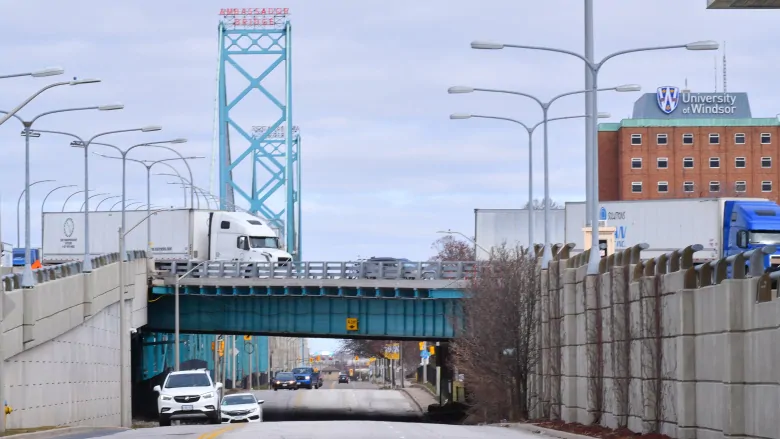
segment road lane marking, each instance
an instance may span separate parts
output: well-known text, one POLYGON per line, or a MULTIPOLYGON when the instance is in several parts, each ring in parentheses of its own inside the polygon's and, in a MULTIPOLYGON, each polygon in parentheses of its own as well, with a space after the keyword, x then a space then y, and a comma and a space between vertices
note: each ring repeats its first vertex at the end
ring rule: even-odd
POLYGON ((293 404, 293 408, 298 408, 305 392, 302 392, 298 390, 293 391, 297 393, 294 399, 293 404))
POLYGON ((214 439, 221 435, 242 425, 243 424, 231 424, 225 427, 222 427, 216 430, 207 432, 200 435, 197 439, 214 439))

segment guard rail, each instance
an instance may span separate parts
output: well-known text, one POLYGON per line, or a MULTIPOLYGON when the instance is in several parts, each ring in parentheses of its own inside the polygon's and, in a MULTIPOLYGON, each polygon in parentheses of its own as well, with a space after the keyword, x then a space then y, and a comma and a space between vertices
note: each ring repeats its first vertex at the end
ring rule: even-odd
MULTIPOLYGON (((62 264, 41 267, 33 270, 33 274, 36 284, 47 282, 83 273, 82 268, 82 261, 75 261, 62 264)), ((1 280, 4 292, 21 289, 22 273, 13 273, 2 276, 1 280)), ((93 270, 117 262, 119 258, 119 252, 116 252, 97 256, 91 258, 93 270)), ((128 260, 142 259, 146 258, 146 252, 142 250, 127 251, 128 260)))
POLYGON ((485 263, 472 261, 464 262, 306 262, 256 262, 210 261, 204 262, 186 261, 181 262, 156 262, 155 267, 158 277, 181 275, 193 270, 188 277, 199 278, 264 278, 287 279, 351 279, 456 280, 470 279, 476 274, 478 266, 485 263))

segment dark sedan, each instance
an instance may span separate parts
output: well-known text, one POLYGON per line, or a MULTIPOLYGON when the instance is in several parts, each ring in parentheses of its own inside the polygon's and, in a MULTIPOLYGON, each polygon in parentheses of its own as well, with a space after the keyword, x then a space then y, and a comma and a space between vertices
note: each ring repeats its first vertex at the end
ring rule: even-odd
POLYGON ((298 384, 296 379, 292 372, 280 372, 276 374, 272 383, 273 390, 276 391, 280 389, 298 390, 298 384))
POLYGON ((338 382, 339 384, 344 383, 349 383, 349 379, 348 375, 344 374, 340 374, 338 378, 338 382))

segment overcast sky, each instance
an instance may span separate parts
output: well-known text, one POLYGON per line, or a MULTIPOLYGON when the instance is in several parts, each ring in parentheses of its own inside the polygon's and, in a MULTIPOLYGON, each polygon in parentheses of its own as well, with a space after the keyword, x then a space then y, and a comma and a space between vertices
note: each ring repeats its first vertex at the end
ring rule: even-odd
MULTIPOLYGON (((103 131, 159 124, 165 128, 159 133, 115 135, 104 140, 122 145, 187 136, 190 142, 177 148, 183 153, 207 157, 192 164, 198 186, 209 187, 216 91, 218 14, 220 7, 290 7, 293 27, 294 125, 300 126, 303 139, 303 253, 306 260, 343 260, 380 255, 424 259, 431 255, 430 245, 442 228, 473 233, 473 208, 517 208, 527 202, 527 137, 513 123, 485 120, 450 121, 447 116, 454 111, 513 117, 534 125, 542 113, 529 99, 498 94, 447 95, 447 87, 457 85, 516 90, 544 98, 584 88, 582 63, 578 59, 557 54, 518 50, 482 51, 470 49, 469 42, 478 39, 583 50, 582 2, 573 0, 519 1, 314 1, 288 0, 282 4, 230 4, 222 2, 173 0, 110 2, 86 0, 67 2, 2 0, 0 51, 3 61, 0 73, 24 72, 47 66, 64 66, 64 79, 98 77, 104 83, 54 89, 42 95, 20 113, 25 119, 47 110, 122 102, 127 108, 113 113, 84 112, 47 116, 36 123, 37 128, 69 131, 84 136, 103 131)), ((707 11, 704 0, 603 0, 596 2, 596 56, 601 57, 617 50, 711 39, 728 43, 728 90, 749 92, 754 117, 771 117, 779 112, 776 79, 780 59, 775 31, 780 11, 707 11)), ((722 53, 675 50, 613 58, 601 71, 600 86, 638 83, 649 93, 660 85, 688 85, 694 92, 715 90, 714 59, 722 53)), ((550 131, 551 194, 558 202, 584 199, 583 121, 558 122, 550 131)), ((12 119, 0 127, 4 241, 16 242, 16 200, 23 188, 24 150, 18 121, 12 119)), ((49 136, 32 140, 31 180, 52 179, 59 185, 83 185, 83 160, 80 152, 68 147, 70 139, 49 136)), ((120 194, 120 162, 96 157, 91 159, 91 188, 114 195, 120 194)), ((2 109, 7 110, 54 78, 2 80, 2 109)), ((263 99, 246 98, 235 117, 247 127, 272 124, 278 117, 263 99)), ((611 112, 614 123, 629 116, 637 93, 601 93, 599 111, 611 112)), ((154 204, 180 205, 182 192, 169 184, 173 179, 157 176, 151 178, 154 204)), ((145 169, 138 164, 128 166, 129 198, 145 202, 145 169)), ((39 244, 40 202, 54 182, 33 187, 33 245, 39 244)), ((556 102, 551 117, 584 114, 582 97, 571 97, 556 102)), ((542 153, 538 149, 534 159, 536 195, 542 197, 542 153)), ((69 188, 52 193, 46 209, 61 208, 69 188)), ((138 148, 135 158, 163 158, 170 154, 138 148)), ((253 62, 250 73, 259 74, 271 60, 253 62)), ((230 95, 236 95, 241 80, 233 74, 230 95)), ((234 158, 244 149, 235 141, 234 158)), ((250 182, 249 172, 236 176, 250 182)))

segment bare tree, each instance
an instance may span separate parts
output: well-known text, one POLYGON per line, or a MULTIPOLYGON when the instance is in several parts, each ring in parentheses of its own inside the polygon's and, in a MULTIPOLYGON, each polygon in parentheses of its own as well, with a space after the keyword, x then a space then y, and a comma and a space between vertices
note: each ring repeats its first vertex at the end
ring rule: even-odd
MULTIPOLYGON (((545 199, 533 199, 533 210, 541 210, 545 208, 545 199)), ((550 206, 550 209, 564 209, 565 207, 564 205, 557 202, 551 199, 547 200, 550 206)), ((530 203, 528 202, 524 205, 523 209, 528 209, 530 203)))
POLYGON ((537 340, 538 320, 537 309, 540 299, 539 273, 535 257, 519 247, 509 248, 505 244, 493 250, 488 263, 477 273, 472 282, 469 293, 464 299, 462 319, 457 319, 457 336, 452 345, 452 358, 455 367, 468 378, 471 397, 471 414, 487 422, 496 422, 502 419, 518 420, 527 419, 529 412, 529 376, 534 369, 538 356, 538 344, 537 340))
MULTIPOLYGON (((347 354, 351 357, 356 356, 363 358, 377 357, 378 358, 382 357, 385 346, 395 343, 399 343, 398 341, 384 340, 350 339, 345 339, 340 341, 339 352, 347 354)), ((406 372, 412 373, 420 362, 419 345, 419 341, 402 341, 401 343, 404 353, 402 358, 404 367, 406 372)))
POLYGON ((429 260, 442 262, 451 261, 455 262, 468 261, 474 261, 476 258, 474 244, 456 238, 451 235, 446 235, 432 243, 432 247, 437 253, 429 260))

